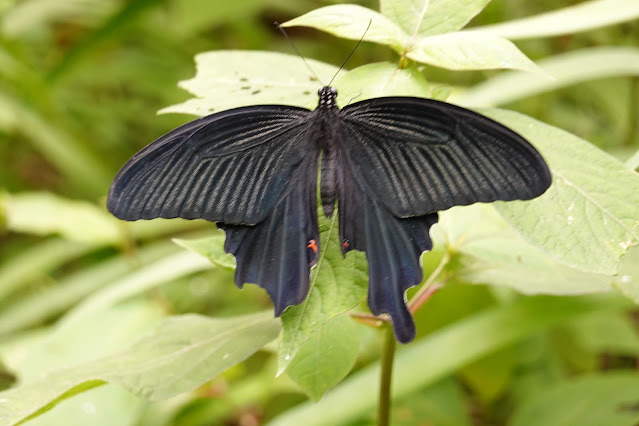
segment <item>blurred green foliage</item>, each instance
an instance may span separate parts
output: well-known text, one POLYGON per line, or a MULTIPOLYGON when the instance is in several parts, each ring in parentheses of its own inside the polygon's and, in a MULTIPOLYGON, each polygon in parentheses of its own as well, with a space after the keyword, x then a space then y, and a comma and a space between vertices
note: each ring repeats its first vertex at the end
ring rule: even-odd
MULTIPOLYGON (((215 266, 172 242, 171 237, 186 239, 219 238, 210 223, 180 220, 122 224, 102 208, 109 184, 120 166, 144 145, 193 117, 155 112, 190 98, 176 83, 194 76, 194 55, 224 49, 290 52, 290 47, 273 25, 338 2, 327 0, 129 0, 9 0, 0 2, 0 280, 0 391, 15 384, 20 394, 0 393, 0 419, 24 419, 57 398, 109 383, 64 401, 27 424, 57 425, 116 424, 164 425, 257 424, 372 424, 380 338, 374 330, 353 323, 343 327, 356 334, 359 346, 330 337, 339 322, 314 333, 312 343, 329 352, 324 359, 302 345, 303 359, 295 359, 290 372, 274 377, 283 364, 274 342, 252 355, 213 352, 223 336, 205 333, 230 320, 240 330, 255 318, 244 315, 271 308, 267 295, 252 285, 238 292, 220 252, 183 244, 218 261, 215 266), (156 365, 158 334, 170 343, 165 356, 174 356, 181 367, 197 366, 164 395, 161 391, 175 369, 172 363, 156 365), (328 385, 304 372, 328 363, 337 365, 328 385), (182 359, 169 349, 191 339, 195 347, 182 359), (353 371, 315 406, 306 395, 317 399, 353 367, 353 371), (214 318, 183 316, 166 323, 166 316, 195 313, 214 318), (154 356, 142 354, 146 341, 154 356), (345 360, 330 359, 343 350, 345 360)), ((572 269, 522 244, 514 230, 479 208, 447 214, 439 241, 455 242, 491 234, 496 248, 440 245, 423 261, 426 272, 434 270, 447 249, 452 258, 444 273, 447 284, 417 313, 418 341, 398 350, 393 425, 541 424, 633 425, 639 421, 636 398, 638 346, 636 306, 613 290, 617 289, 637 302, 638 250, 634 248, 623 258, 616 279, 597 270, 596 259, 584 258, 593 268, 572 269), (516 262, 522 254, 536 261, 513 268, 511 275, 490 270, 498 263, 516 262), (567 296, 523 296, 512 289, 527 293, 540 292, 567 296), (510 250, 512 259, 500 258, 500 250, 510 250), (484 217, 485 222, 472 222, 472 215, 484 217)), ((409 71, 419 73, 413 87, 444 94, 469 105, 496 105, 490 100, 529 83, 529 92, 507 100, 506 107, 573 133, 624 162, 639 149, 639 68, 637 58, 639 27, 636 19, 582 32, 516 41, 519 48, 530 58, 562 74, 555 87, 533 88, 534 76, 490 70, 457 72, 415 63, 409 71), (582 52, 582 68, 561 55, 582 52), (587 78, 580 78, 597 64, 601 66, 587 78)), ((554 1, 494 0, 468 24, 470 28, 502 23, 581 3, 571 0, 554 1)), ((301 26, 286 29, 304 56, 339 66, 355 43, 301 26)), ((358 72, 343 75, 344 87, 388 73, 388 66, 359 67, 378 62, 398 63, 399 55, 387 47, 363 42, 347 65, 358 72)), ((271 341, 280 324, 266 319, 246 334, 247 345, 257 335, 271 341)), ((605 162, 605 181, 615 181, 622 163, 605 162)), ((627 170, 616 198, 631 190, 636 174, 627 170)), ((629 13, 623 0, 609 0, 610 9, 629 13)), ((367 0, 356 3, 379 11, 379 2, 367 0)), ((639 211, 623 210, 627 220, 639 220, 639 211)), ((502 207, 503 216, 519 216, 519 211, 502 207)))

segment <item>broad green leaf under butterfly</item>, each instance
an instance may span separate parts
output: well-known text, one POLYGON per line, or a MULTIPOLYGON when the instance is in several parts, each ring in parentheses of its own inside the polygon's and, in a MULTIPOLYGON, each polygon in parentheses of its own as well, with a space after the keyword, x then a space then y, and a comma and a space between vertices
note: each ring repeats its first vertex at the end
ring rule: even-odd
POLYGON ((484 114, 508 126, 528 139, 544 155, 553 175, 553 183, 547 192, 539 198, 524 202, 495 203, 497 210, 530 241, 543 248, 546 253, 565 264, 584 271, 606 274, 616 274, 620 258, 631 247, 639 242, 639 175, 614 158, 588 143, 573 135, 520 114, 502 110, 484 110, 484 114))
POLYGON ((359 349, 359 325, 346 315, 336 317, 314 332, 301 347, 287 369, 287 373, 314 401, 318 401, 326 391, 341 381, 348 373, 355 363, 359 349))
POLYGON ((490 2, 490 0, 459 0, 455 1, 445 0, 380 0, 380 7, 382 14, 386 16, 403 28, 406 33, 412 36, 426 36, 456 31, 462 28, 490 2))
POLYGON ((117 384, 144 399, 154 401, 165 399, 196 388, 225 370, 243 360, 277 337, 280 329, 279 321, 272 318, 271 312, 226 319, 213 319, 195 315, 187 315, 166 319, 151 333, 120 353, 93 362, 51 372, 41 379, 0 393, 0 424, 13 425, 44 412, 62 400, 80 392, 108 383, 117 384))
POLYGON ((367 274, 366 259, 364 253, 356 251, 350 251, 343 258, 340 246, 338 220, 338 214, 333 214, 332 219, 326 219, 320 207, 318 211, 320 236, 320 256, 316 265, 311 272, 311 280, 309 293, 306 299, 299 305, 289 307, 282 315, 283 331, 278 358, 278 375, 285 371, 302 346, 317 330, 337 316, 345 313, 364 300, 366 295, 368 278, 367 274))
MULTIPOLYGON (((252 51, 238 51, 230 50, 201 53, 195 56, 197 69, 196 75, 191 79, 180 82, 180 86, 196 97, 185 102, 162 109, 159 113, 175 112, 203 116, 215 112, 242 106, 262 104, 281 104, 312 108, 317 105, 317 90, 322 84, 309 74, 308 70, 298 56, 272 52, 252 51)), ((309 59, 308 64, 322 81, 329 81, 338 70, 335 66, 309 59)))
POLYGON ((174 239, 173 241, 180 246, 188 249, 205 257, 214 264, 223 268, 230 269, 236 269, 236 262, 232 255, 228 254, 224 251, 224 233, 220 231, 220 232, 213 236, 194 240, 174 239))

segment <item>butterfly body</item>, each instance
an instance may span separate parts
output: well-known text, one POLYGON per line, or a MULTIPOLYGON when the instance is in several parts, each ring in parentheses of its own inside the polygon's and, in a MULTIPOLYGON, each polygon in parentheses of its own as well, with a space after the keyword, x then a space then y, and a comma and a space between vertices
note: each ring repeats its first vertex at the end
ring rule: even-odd
POLYGON ((549 170, 539 153, 522 137, 506 127, 472 111, 438 101, 407 97, 372 98, 338 109, 334 87, 320 88, 318 107, 313 111, 285 105, 264 105, 239 108, 209 115, 167 133, 135 155, 120 171, 112 184, 106 207, 116 216, 128 220, 162 217, 203 218, 217 223, 226 233, 225 250, 237 259, 236 284, 255 283, 266 289, 274 303, 276 316, 288 306, 301 303, 308 293, 310 268, 316 263, 320 252, 317 207, 318 166, 321 207, 329 218, 337 207, 342 252, 354 249, 366 252, 369 271, 368 306, 374 314, 389 313, 398 341, 407 342, 415 337, 414 323, 403 298, 407 288, 422 282, 421 253, 432 249, 429 228, 437 222, 437 212, 454 206, 498 200, 530 199, 542 194, 552 182, 549 170))

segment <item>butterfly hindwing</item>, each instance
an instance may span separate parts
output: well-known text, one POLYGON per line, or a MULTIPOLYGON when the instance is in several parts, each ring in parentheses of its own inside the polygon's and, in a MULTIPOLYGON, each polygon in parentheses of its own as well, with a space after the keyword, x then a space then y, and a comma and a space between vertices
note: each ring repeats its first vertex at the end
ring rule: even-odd
POLYGON ((551 183, 550 171, 538 152, 521 136, 502 125, 484 116, 450 104, 427 99, 390 97, 370 99, 346 106, 341 113, 345 142, 343 149, 352 162, 356 180, 375 194, 376 198, 399 217, 418 216, 460 205, 501 200, 530 199, 542 194, 551 183))
POLYGON ((230 225, 221 223, 217 225, 226 232, 225 251, 234 255, 237 262, 235 281, 240 288, 246 283, 256 283, 268 292, 274 304, 276 317, 280 315, 286 307, 301 303, 308 294, 310 269, 317 261, 319 250, 319 240, 316 203, 317 173, 308 171, 316 170, 318 156, 310 153, 301 167, 296 170, 282 196, 265 220, 255 225, 230 225))
POLYGON ((240 108, 210 115, 186 124, 161 137, 134 156, 120 171, 112 184, 107 203, 108 209, 117 217, 127 220, 179 217, 189 219, 202 218, 206 220, 237 224, 254 224, 264 220, 280 197, 291 177, 309 152, 317 149, 310 143, 308 119, 309 111, 299 107, 266 105, 240 108))
POLYGON ((374 315, 389 314, 397 340, 405 344, 415 338, 415 326, 411 315, 406 305, 404 295, 407 289, 422 282, 423 275, 420 259, 421 254, 432 249, 432 242, 429 235, 430 227, 437 222, 437 213, 407 218, 396 217, 388 208, 374 199, 353 177, 352 166, 347 158, 342 158, 343 164, 340 175, 339 194, 340 233, 344 250, 357 249, 366 253, 369 277, 368 306, 374 315))

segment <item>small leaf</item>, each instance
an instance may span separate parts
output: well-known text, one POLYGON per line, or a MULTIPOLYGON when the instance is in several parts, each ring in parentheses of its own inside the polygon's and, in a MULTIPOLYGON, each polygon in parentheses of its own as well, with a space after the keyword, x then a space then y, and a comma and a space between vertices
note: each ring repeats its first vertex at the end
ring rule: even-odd
POLYGON ((365 65, 354 69, 338 79, 334 84, 338 88, 339 100, 344 107, 349 101, 356 102, 367 99, 384 96, 405 96, 428 97, 430 93, 428 83, 421 72, 414 67, 399 69, 395 63, 383 62, 365 65))
POLYGON ((42 235, 58 234, 67 239, 80 242, 99 245, 104 244, 117 244, 122 242, 123 238, 119 226, 118 221, 107 212, 88 202, 67 200, 52 194, 43 192, 34 192, 19 194, 5 194, 0 197, 0 207, 3 211, 7 228, 12 231, 42 235))
POLYGON ((319 401, 324 393, 342 380, 352 368, 358 355, 359 344, 358 325, 350 318, 346 316, 338 316, 327 323, 312 334, 301 347, 287 369, 287 374, 315 401, 319 401))
POLYGON ((462 28, 488 4, 491 0, 459 0, 455 1, 445 0, 380 0, 381 12, 400 25, 409 35, 418 36, 426 36, 456 31, 462 28))
POLYGON ((407 56, 416 61, 447 69, 458 70, 506 69, 518 69, 538 73, 542 71, 511 42, 504 38, 485 33, 475 32, 453 32, 447 34, 431 36, 419 39, 413 47, 408 51, 407 56))
POLYGON ((360 40, 364 35, 364 40, 389 46, 401 53, 407 39, 407 34, 396 24, 378 12, 358 5, 334 5, 316 9, 310 12, 286 22, 282 26, 304 26, 318 29, 342 38, 360 40), (370 22, 370 29, 366 30, 370 22))
POLYGON ((514 426, 551 425, 568 425, 593 426, 605 425, 630 426, 636 425, 639 421, 639 397, 636 392, 639 387, 639 374, 633 371, 593 375, 592 377, 584 377, 568 382, 557 385, 532 396, 521 404, 515 412, 510 423, 514 426))
POLYGON ((282 315, 283 332, 280 347, 278 361, 278 375, 284 372, 298 351, 311 335, 335 317, 352 309, 365 298, 368 279, 365 254, 358 251, 349 251, 344 259, 342 255, 339 237, 338 214, 334 213, 331 219, 326 219, 323 215, 321 207, 318 212, 320 236, 320 258, 312 271, 309 295, 300 305, 289 307, 282 315))
POLYGON ((530 17, 488 26, 476 27, 477 31, 486 32, 513 40, 517 39, 536 38, 554 36, 566 34, 572 34, 583 31, 588 31, 600 27, 635 20, 639 15, 639 3, 635 0, 591 0, 553 11, 530 17))
POLYGON ((225 370, 249 357, 267 343, 276 338, 280 330, 279 321, 272 318, 271 312, 231 318, 213 319, 195 315, 186 315, 166 319, 151 333, 120 353, 100 360, 55 371, 47 374, 39 380, 0 393, 0 424, 13 425, 40 414, 68 397, 108 382, 118 384, 139 397, 152 401, 165 399, 196 388, 225 370))
POLYGON ((233 256, 224 252, 224 246, 225 236, 223 231, 212 237, 208 237, 195 240, 187 240, 175 238, 172 240, 180 246, 192 251, 205 257, 214 264, 223 268, 233 270, 236 268, 236 262, 233 256))
MULTIPOLYGON (((194 78, 180 82, 180 86, 197 97, 163 109, 159 113, 175 112, 203 116, 211 113, 242 106, 261 104, 283 104, 310 108, 314 108, 318 101, 317 91, 323 85, 309 71, 298 56, 271 52, 251 51, 236 51, 231 50, 207 52, 196 55, 197 72, 194 78)), ((328 82, 339 69, 334 66, 310 59, 306 59, 310 66, 322 81, 328 82)))
POLYGON ((620 257, 631 247, 639 244, 639 175, 626 168, 624 164, 578 137, 523 115, 502 110, 491 110, 482 112, 520 133, 539 149, 549 165, 554 182, 545 194, 531 201, 499 202, 495 204, 499 212, 530 241, 541 247, 552 257, 570 266, 586 271, 612 275, 616 273, 620 257))

